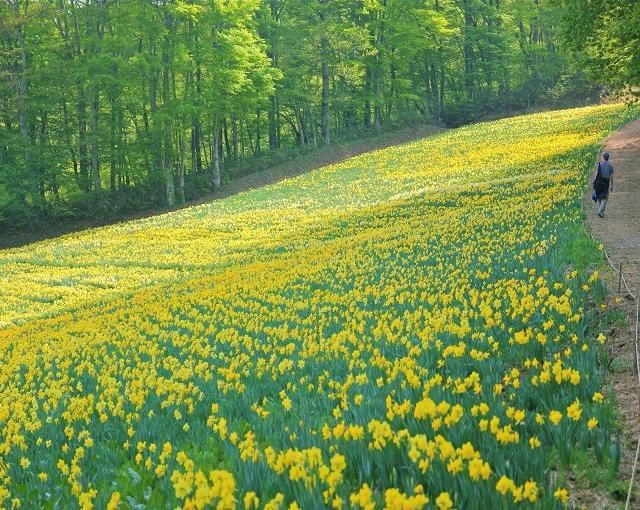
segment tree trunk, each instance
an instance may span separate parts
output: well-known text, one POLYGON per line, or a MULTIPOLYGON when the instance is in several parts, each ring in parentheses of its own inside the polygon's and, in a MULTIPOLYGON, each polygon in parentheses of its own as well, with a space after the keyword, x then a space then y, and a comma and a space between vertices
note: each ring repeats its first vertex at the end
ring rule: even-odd
POLYGON ((445 105, 444 101, 445 95, 445 88, 446 80, 445 67, 444 62, 441 62, 439 75, 440 75, 439 99, 440 120, 442 121, 444 118, 444 111, 445 105))
POLYGON ((438 74, 436 65, 433 62, 430 67, 430 78, 431 96, 435 103, 434 112, 439 123, 441 121, 442 107, 440 101, 440 94, 438 88, 438 74))
POLYGON ((220 143, 222 134, 219 121, 217 119, 214 123, 214 127, 212 137, 211 155, 212 165, 212 185, 217 191, 220 187, 221 174, 220 155, 221 150, 220 143))
POLYGON ((375 60, 377 61, 375 83, 375 96, 374 119, 374 125, 376 130, 381 130, 382 108, 382 69, 379 57, 375 60))
MULTIPOLYGON (((30 180, 34 178, 33 172, 32 151, 30 131, 27 109, 27 101, 28 85, 27 72, 29 64, 29 56, 24 36, 25 27, 23 22, 17 28, 17 35, 20 52, 20 61, 16 88, 18 103, 18 122, 20 133, 24 147, 24 162, 26 174, 30 180)), ((26 195, 21 188, 19 192, 20 201, 26 200, 26 195)), ((18 3, 16 1, 14 9, 17 16, 22 16, 19 12, 18 3)), ((33 198, 38 199, 37 192, 33 198)))
POLYGON ((180 203, 185 203, 185 173, 186 145, 183 136, 179 131, 178 134, 179 153, 178 176, 178 199, 180 203))
POLYGON ((238 127, 237 122, 234 118, 231 125, 232 142, 233 154, 233 158, 234 166, 238 161, 239 150, 238 152, 238 127))
POLYGON ((368 131, 371 127, 371 70, 369 66, 367 66, 365 76, 365 83, 364 88, 365 98, 363 114, 363 122, 364 126, 368 131))
MULTIPOLYGON (((329 64, 326 62, 322 62, 322 96, 321 119, 321 133, 324 144, 326 145, 330 144, 330 131, 329 93, 330 77, 329 64)), ((326 48, 326 41, 324 45, 326 48)), ((325 42, 326 39, 322 38, 325 42)))
MULTIPOLYGON (((210 145, 206 140, 206 136, 200 136, 201 146, 199 149, 204 158, 203 168, 211 169, 211 163, 208 157, 211 153, 211 149, 210 145)), ((202 130, 201 133, 202 135, 202 130)))
POLYGON ((63 99, 62 104, 63 116, 64 128, 63 130, 65 143, 69 152, 70 158, 71 158, 74 175, 76 182, 82 190, 79 176, 78 165, 75 150, 72 144, 71 136, 69 126, 69 117, 66 100, 63 99))
POLYGON ((313 144, 317 146, 318 142, 317 137, 317 124, 315 111, 310 105, 306 105, 309 112, 310 131, 311 133, 313 144))
POLYGON ((158 105, 159 71, 153 68, 149 81, 150 93, 150 108, 151 116, 148 115, 147 110, 144 103, 142 107, 146 138, 149 142, 153 161, 149 168, 150 173, 156 175, 161 170, 162 166, 161 140, 160 129, 157 118, 158 105))
POLYGON ((269 149, 278 149, 280 145, 278 136, 277 113, 278 106, 276 97, 274 94, 270 99, 270 107, 268 113, 268 121, 269 125, 268 129, 269 137, 269 149))
POLYGON ((126 175, 128 166, 126 154, 127 152, 127 132, 124 126, 124 110, 120 107, 118 118, 118 143, 117 147, 118 151, 118 172, 117 176, 118 180, 117 185, 117 189, 120 190, 123 188, 124 180, 124 175, 126 175))
POLYGON ((20 49, 20 69, 18 73, 17 82, 18 110, 18 122, 21 135, 24 144, 25 156, 25 166, 28 174, 29 173, 31 164, 31 159, 30 140, 28 122, 26 107, 26 101, 28 84, 27 80, 28 58, 28 54, 24 37, 24 25, 22 24, 17 28, 18 38, 18 42, 20 49))
POLYGON ((96 90, 92 99, 90 113, 91 111, 91 168, 94 188, 97 192, 101 191, 101 180, 98 155, 98 121, 99 99, 99 92, 96 90))
POLYGON ((473 77, 474 69, 474 62, 473 49, 471 41, 470 31, 475 24, 474 20, 468 11, 469 7, 465 1, 464 12, 464 43, 463 43, 465 78, 465 88, 466 94, 469 99, 473 98, 473 93, 474 81, 473 77))
MULTIPOLYGON (((175 204, 175 188, 173 171, 172 154, 171 131, 162 123, 161 128, 166 131, 161 151, 162 157, 162 166, 166 190, 166 204, 171 207, 175 204)), ((167 29, 163 44, 162 61, 162 89, 163 109, 169 108, 170 87, 169 56, 170 38, 173 33, 173 19, 171 13, 165 12, 165 25, 167 29)))
POLYGON ((79 147, 79 169, 81 189, 86 192, 90 191, 89 174, 89 161, 88 152, 87 129, 87 119, 85 91, 83 86, 79 84, 78 91, 78 125, 79 147))
MULTIPOLYGON (((323 34, 320 40, 321 62, 322 91, 321 96, 321 138, 326 146, 330 143, 330 106, 329 102, 330 84, 330 70, 328 61, 329 57, 329 42, 327 37, 323 34)), ((322 23, 321 28, 326 18, 325 9, 330 0, 320 0, 320 19, 322 23)))
MULTIPOLYGON (((294 112, 296 120, 297 127, 297 131, 299 135, 298 140, 299 145, 304 147, 307 143, 307 137, 305 133, 305 129, 304 124, 302 117, 301 109, 296 107, 294 112)), ((329 142, 324 142, 327 143, 329 142)))
POLYGON ((383 102, 382 93, 382 79, 383 75, 382 56, 385 49, 385 43, 386 39, 385 34, 385 19, 387 3, 387 0, 383 0, 382 3, 383 8, 380 15, 379 31, 377 35, 377 47, 378 51, 375 57, 375 61, 376 65, 375 70, 375 95, 374 118, 374 125, 376 130, 380 130, 382 125, 382 106, 383 102))
POLYGON ((231 159, 231 146, 229 138, 228 129, 228 124, 226 118, 223 121, 223 127, 224 141, 226 152, 226 159, 229 160, 231 159))
MULTIPOLYGON (((270 98, 268 114, 268 126, 269 148, 272 149, 276 149, 280 148, 280 128, 279 123, 280 121, 278 113, 279 105, 276 91, 270 98)), ((274 23, 278 24, 280 20, 280 6, 278 0, 269 0, 271 17, 274 23)), ((269 49, 269 56, 271 60, 272 67, 276 69, 278 68, 278 56, 275 41, 273 41, 269 49)))
POLYGON ((194 116, 192 126, 191 144, 192 156, 192 172, 197 174, 202 171, 202 159, 200 150, 201 142, 201 132, 199 119, 194 116))
POLYGON ((165 157, 162 162, 162 170, 164 178, 166 189, 166 204, 171 208, 175 203, 175 188, 173 175, 173 171, 170 159, 169 160, 168 156, 170 149, 166 147, 167 143, 165 142, 165 147, 164 149, 165 153, 165 157))
POLYGON ((256 109, 256 134, 255 141, 254 156, 261 152, 261 113, 260 109, 256 109))
POLYGON ((111 107, 110 132, 110 163, 109 184, 109 188, 112 195, 114 195, 116 191, 117 163, 117 148, 116 137, 117 115, 115 104, 115 102, 112 102, 111 107))
MULTIPOLYGON (((56 172, 46 168, 40 168, 37 177, 40 184, 41 196, 45 206, 46 204, 46 194, 47 188, 54 193, 57 199, 58 193, 58 185, 56 176, 56 172)), ((39 140, 38 140, 40 151, 47 151, 49 145, 48 134, 48 115, 46 110, 43 110, 41 114, 39 134, 39 140)))

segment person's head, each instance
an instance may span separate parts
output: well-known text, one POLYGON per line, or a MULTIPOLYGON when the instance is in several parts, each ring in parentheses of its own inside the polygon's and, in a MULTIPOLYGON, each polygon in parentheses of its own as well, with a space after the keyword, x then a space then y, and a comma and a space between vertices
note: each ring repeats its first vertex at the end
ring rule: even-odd
POLYGON ((608 161, 609 159, 609 153, 605 152, 602 154, 602 158, 604 161, 608 161))

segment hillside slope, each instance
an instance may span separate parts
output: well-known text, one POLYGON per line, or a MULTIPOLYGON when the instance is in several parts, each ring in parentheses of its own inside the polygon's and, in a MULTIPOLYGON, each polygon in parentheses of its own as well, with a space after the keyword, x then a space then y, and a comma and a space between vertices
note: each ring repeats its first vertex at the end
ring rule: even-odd
POLYGON ((427 140, 368 154, 271 186, 179 212, 87 232, 1 253, 4 330, 0 331, 0 499, 20 498, 27 507, 114 506, 122 499, 130 506, 202 508, 214 504, 221 508, 297 505, 301 508, 354 507, 423 508, 435 502, 439 508, 493 508, 517 506, 522 500, 547 508, 560 508, 568 497, 562 480, 550 479, 550 462, 569 463, 576 448, 592 452, 604 464, 613 463, 613 413, 602 397, 603 338, 588 323, 588 301, 603 297, 597 273, 573 265, 572 246, 581 231, 579 199, 598 142, 636 113, 617 105, 541 114, 466 127, 427 140))
POLYGON ((383 202, 389 198, 430 187, 434 189, 490 179, 544 172, 568 151, 594 144, 619 122, 620 107, 614 105, 525 116, 466 127, 420 141, 365 154, 302 176, 210 203, 158 216, 86 231, 14 249, 0 250, 0 327, 81 307, 85 302, 100 302, 115 295, 169 282, 181 281, 272 257, 274 253, 295 250, 316 238, 312 233, 323 224, 359 208, 383 202))

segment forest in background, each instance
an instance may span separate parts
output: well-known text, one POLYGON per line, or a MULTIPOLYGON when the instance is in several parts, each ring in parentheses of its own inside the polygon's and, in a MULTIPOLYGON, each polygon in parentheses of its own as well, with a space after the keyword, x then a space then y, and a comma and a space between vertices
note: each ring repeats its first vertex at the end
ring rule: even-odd
POLYGON ((492 113, 597 97, 596 81, 620 89, 638 84, 640 7, 630 0, 22 0, 0 0, 0 226, 28 227, 65 218, 101 217, 158 206, 173 206, 215 190, 257 158, 275 158, 286 152, 413 123, 460 125, 492 113))

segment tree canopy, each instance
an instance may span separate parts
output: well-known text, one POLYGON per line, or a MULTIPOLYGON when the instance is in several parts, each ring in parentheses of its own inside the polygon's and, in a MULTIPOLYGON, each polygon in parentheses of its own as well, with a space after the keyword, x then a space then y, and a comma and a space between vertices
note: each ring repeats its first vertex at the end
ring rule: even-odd
MULTIPOLYGON (((581 83, 571 69, 569 56, 558 48, 563 7, 546 0, 6 0, 0 4, 0 222, 25 224, 66 215, 97 215, 160 204, 173 205, 220 186, 231 168, 261 153, 330 143, 334 139, 412 122, 461 124, 485 114, 534 105, 581 83)), ((640 54, 631 46, 612 56, 605 49, 638 28, 629 22, 608 30, 599 25, 590 37, 572 37, 571 45, 593 57, 597 69, 615 69, 615 80, 632 82, 639 77, 626 65, 640 54)), ((585 30, 603 16, 621 16, 628 0, 566 1, 573 10, 597 3, 616 5, 599 16, 580 18, 585 30)))
POLYGON ((610 85, 615 89, 637 94, 640 83, 640 2, 633 0, 564 0, 564 35, 568 48, 580 56, 583 63, 591 72, 593 78, 610 85))

